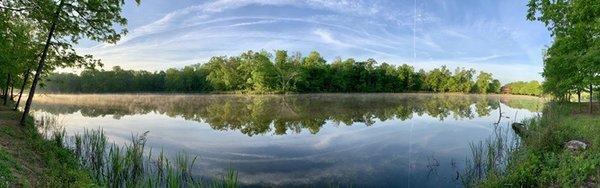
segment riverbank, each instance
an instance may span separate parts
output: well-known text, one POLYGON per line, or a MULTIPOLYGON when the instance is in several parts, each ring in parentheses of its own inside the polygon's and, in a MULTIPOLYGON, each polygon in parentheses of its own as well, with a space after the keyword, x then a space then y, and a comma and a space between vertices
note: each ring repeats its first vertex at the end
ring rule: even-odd
POLYGON ((525 122, 528 131, 521 134, 521 145, 512 154, 504 171, 489 172, 486 179, 479 183, 481 187, 581 187, 599 187, 600 181, 600 105, 596 102, 594 115, 587 112, 589 103, 549 103, 545 108, 541 116, 525 122), (572 140, 578 140, 587 144, 587 148, 582 150, 574 151, 566 148, 566 143, 572 140))
POLYGON ((0 106, 0 187, 89 187, 95 185, 89 174, 89 173, 80 166, 76 157, 73 152, 65 148, 53 141, 44 139, 37 131, 33 119, 29 117, 25 126, 20 126, 19 121, 22 112, 14 111, 6 106, 0 106))

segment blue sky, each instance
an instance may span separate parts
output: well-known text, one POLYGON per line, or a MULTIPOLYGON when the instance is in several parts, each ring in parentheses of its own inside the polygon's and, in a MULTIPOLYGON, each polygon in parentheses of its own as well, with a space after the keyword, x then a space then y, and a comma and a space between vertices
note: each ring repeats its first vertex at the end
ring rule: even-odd
POLYGON ((78 51, 91 54, 102 60, 106 68, 118 65, 126 69, 163 70, 167 68, 206 62, 210 57, 220 55, 235 55, 247 50, 268 50, 283 49, 304 54, 317 49, 329 62, 337 57, 363 60, 369 58, 393 64, 407 64, 427 70, 444 65, 453 69, 457 67, 474 68, 492 73, 503 82, 518 80, 541 80, 542 62, 542 51, 552 40, 542 23, 526 21, 526 1, 520 0, 497 1, 493 0, 425 0, 421 1, 407 0, 215 0, 209 1, 187 0, 144 0, 139 7, 128 1, 123 13, 129 20, 129 34, 115 45, 83 42, 78 46, 78 51))

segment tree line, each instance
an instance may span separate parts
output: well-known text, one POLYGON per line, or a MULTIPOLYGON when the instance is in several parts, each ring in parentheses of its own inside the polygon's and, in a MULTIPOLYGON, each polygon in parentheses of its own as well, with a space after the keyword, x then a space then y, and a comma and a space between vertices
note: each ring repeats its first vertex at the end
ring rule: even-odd
POLYGON ((544 68, 543 75, 545 79, 543 86, 544 91, 554 95, 558 100, 565 101, 570 100, 572 94, 577 94, 579 103, 581 100, 581 93, 586 92, 590 94, 589 108, 591 113, 593 108, 592 101, 595 91, 599 90, 600 80, 600 21, 600 1, 594 0, 576 0, 564 1, 530 0, 528 4, 529 8, 527 18, 533 21, 539 21, 545 24, 553 37, 553 42, 545 52, 544 61, 544 68))
POLYGON ((508 91, 505 92, 516 95, 523 95, 540 96, 543 94, 542 85, 540 82, 534 80, 534 81, 525 82, 523 81, 512 82, 505 85, 504 87, 508 87, 508 91))
POLYGON ((117 66, 109 70, 86 69, 79 74, 67 73, 54 73, 49 75, 44 85, 45 90, 51 92, 80 93, 154 92, 219 92, 236 91, 257 93, 322 92, 449 92, 472 93, 498 93, 502 84, 489 73, 483 72, 476 73, 473 69, 456 68, 453 72, 445 66, 428 71, 420 70, 416 71, 414 67, 405 64, 398 66, 385 63, 379 63, 372 59, 361 61, 337 58, 331 63, 327 63, 319 53, 314 51, 307 56, 303 56, 298 53, 289 56, 285 50, 276 50, 274 55, 265 51, 256 52, 250 51, 245 52, 238 56, 227 57, 219 56, 211 58, 207 63, 188 66, 178 69, 172 68, 165 71, 148 72, 144 71, 124 70, 117 66))

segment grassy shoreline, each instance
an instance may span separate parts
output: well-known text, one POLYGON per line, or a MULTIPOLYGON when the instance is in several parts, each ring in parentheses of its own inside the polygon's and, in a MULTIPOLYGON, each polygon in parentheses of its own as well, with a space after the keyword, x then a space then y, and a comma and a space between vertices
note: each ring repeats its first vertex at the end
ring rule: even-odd
POLYGON ((160 187, 238 187, 237 171, 231 169, 220 179, 209 180, 195 179, 191 171, 197 158, 182 152, 171 158, 161 151, 153 156, 152 149, 145 146, 146 140, 145 134, 132 136, 131 143, 121 146, 109 142, 102 130, 92 130, 67 138, 64 131, 54 118, 42 117, 35 121, 32 117, 28 117, 25 127, 18 124, 22 112, 12 110, 7 106, 0 106, 0 187, 160 187), (42 133, 40 130, 52 131, 42 133))
POLYGON ((600 182, 600 115, 597 102, 595 106, 596 112, 592 114, 587 113, 586 108, 588 104, 564 103, 549 103, 545 108, 542 116, 525 121, 527 131, 521 135, 520 145, 510 154, 505 170, 494 170, 488 171, 485 178, 476 184, 476 187, 593 187, 598 187, 600 182), (571 140, 579 140, 588 144, 588 148, 582 151, 570 151, 565 148, 565 143, 571 140))
POLYGON ((88 172, 80 166, 76 157, 72 151, 50 140, 46 140, 43 136, 39 134, 32 118, 28 116, 26 126, 20 126, 18 122, 22 112, 14 111, 6 106, 0 106, 0 180, 1 182, 0 187, 92 187, 96 185, 88 172))

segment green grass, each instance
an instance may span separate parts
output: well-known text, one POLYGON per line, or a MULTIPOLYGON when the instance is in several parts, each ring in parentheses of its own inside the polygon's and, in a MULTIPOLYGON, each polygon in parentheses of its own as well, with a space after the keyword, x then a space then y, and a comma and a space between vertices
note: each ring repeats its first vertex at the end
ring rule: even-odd
POLYGON ((25 127, 18 125, 18 120, 20 116, 20 112, 13 111, 8 107, 4 106, 0 106, 0 141, 2 144, 0 147, 0 176, 1 185, 11 187, 89 187, 95 185, 88 172, 79 165, 75 156, 72 151, 44 138, 38 131, 32 118, 28 116, 25 127))
POLYGON ((86 187, 93 186, 94 182, 87 171, 79 165, 76 157, 71 150, 64 148, 61 144, 57 144, 56 140, 48 140, 39 134, 31 118, 28 118, 28 122, 25 128, 25 137, 31 145, 33 149, 32 154, 34 153, 40 155, 45 164, 46 177, 42 177, 44 182, 38 182, 43 185, 53 187, 58 186, 65 187, 86 187))
POLYGON ((10 172, 14 169, 17 170, 21 168, 13 157, 4 150, 0 148, 0 187, 7 187, 9 186, 9 182, 11 182, 15 181, 15 178, 12 172, 10 172))
POLYGON ((571 103, 550 103, 545 109, 542 116, 524 122, 528 127, 527 134, 521 139, 521 143, 517 149, 511 153, 506 169, 487 174, 485 178, 478 182, 478 187, 546 187, 550 186, 567 187, 575 187, 586 186, 597 187, 600 179, 600 118, 598 114, 591 115, 578 112, 579 107, 571 103), (589 146, 587 150, 576 152, 565 150, 565 143, 574 139, 586 142, 589 146))

